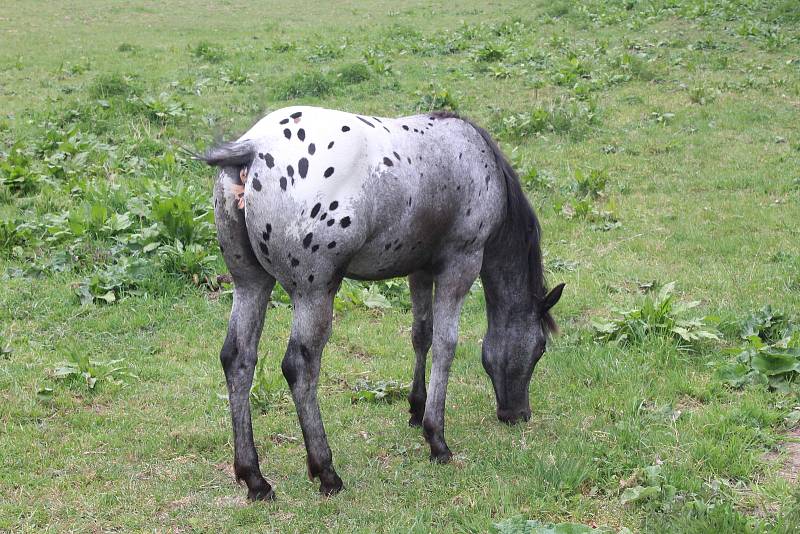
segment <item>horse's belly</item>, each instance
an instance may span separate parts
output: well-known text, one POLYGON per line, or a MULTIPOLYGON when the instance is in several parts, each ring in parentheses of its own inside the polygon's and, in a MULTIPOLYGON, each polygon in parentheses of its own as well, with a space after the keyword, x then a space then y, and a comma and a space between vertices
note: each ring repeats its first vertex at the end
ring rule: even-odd
POLYGON ((430 264, 430 252, 422 250, 414 251, 409 251, 403 254, 395 254, 390 261, 377 251, 369 247, 355 255, 345 269, 345 277, 364 280, 379 280, 407 275, 413 272, 426 269, 430 264))
POLYGON ((369 238, 351 257, 346 269, 347 276, 355 278, 370 279, 381 279, 402 276, 420 270, 429 270, 433 268, 439 255, 455 237, 455 232, 457 228, 451 210, 457 206, 457 202, 451 202, 448 208, 446 204, 434 207, 409 208, 405 211, 397 210, 393 221, 385 221, 369 238))

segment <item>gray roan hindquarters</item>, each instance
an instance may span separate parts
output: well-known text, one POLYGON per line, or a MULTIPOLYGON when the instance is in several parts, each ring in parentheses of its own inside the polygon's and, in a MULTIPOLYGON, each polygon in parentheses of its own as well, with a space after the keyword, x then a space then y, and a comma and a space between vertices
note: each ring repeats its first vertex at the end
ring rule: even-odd
POLYGON ((220 356, 227 380, 233 423, 236 478, 247 483, 249 499, 273 499, 273 490, 261 473, 252 433, 249 396, 265 313, 276 280, 287 290, 293 302, 293 324, 281 368, 291 390, 306 445, 309 476, 320 479, 323 495, 341 491, 342 481, 335 471, 316 396, 322 352, 331 332, 333 299, 343 277, 372 280, 409 276, 413 315, 412 342, 416 357, 410 400, 411 426, 422 426, 434 462, 446 462, 452 457, 444 436, 445 399, 449 373, 456 346, 461 305, 479 274, 486 294, 488 329, 483 342, 482 363, 494 386, 499 420, 510 423, 530 419, 528 389, 533 370, 544 351, 548 333, 556 327, 549 313, 561 296, 563 283, 547 293, 542 270, 539 224, 512 168, 487 132, 469 121, 445 112, 392 119, 357 115, 314 107, 291 107, 268 114, 238 140, 209 150, 202 159, 221 168, 214 195, 219 244, 234 281, 233 305, 228 331, 220 356), (427 352, 434 351, 427 390, 425 382, 427 352))

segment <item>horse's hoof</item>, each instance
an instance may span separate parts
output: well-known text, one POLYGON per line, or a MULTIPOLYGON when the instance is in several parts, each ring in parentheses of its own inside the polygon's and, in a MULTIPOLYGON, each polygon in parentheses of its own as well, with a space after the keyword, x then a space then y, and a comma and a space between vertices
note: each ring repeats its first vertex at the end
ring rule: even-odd
POLYGON ((267 484, 266 488, 250 489, 249 488, 247 498, 251 501, 274 501, 276 498, 275 494, 271 486, 267 484))
POLYGON ((342 480, 335 472, 324 477, 320 476, 321 482, 320 488, 319 490, 322 495, 327 497, 332 496, 340 492, 344 488, 342 480))
POLYGON ((443 451, 437 452, 438 453, 431 452, 430 459, 431 462, 441 464, 445 464, 449 463, 452 457, 452 453, 448 448, 443 451))

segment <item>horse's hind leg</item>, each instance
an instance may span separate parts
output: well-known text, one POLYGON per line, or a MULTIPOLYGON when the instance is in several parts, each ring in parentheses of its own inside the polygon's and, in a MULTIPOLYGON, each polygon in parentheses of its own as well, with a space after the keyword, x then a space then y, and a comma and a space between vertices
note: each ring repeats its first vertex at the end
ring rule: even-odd
POLYGON ((480 271, 482 254, 478 252, 470 255, 452 256, 435 278, 435 291, 433 303, 433 356, 431 373, 423 421, 424 435, 431 448, 431 460, 441 463, 447 463, 452 455, 444 439, 444 420, 446 393, 449 374, 458 339, 458 328, 461 309, 464 301, 472 285, 480 271))
POLYGON ((254 255, 249 243, 242 211, 237 208, 237 200, 225 183, 228 179, 224 170, 215 188, 215 216, 221 250, 234 282, 233 304, 226 338, 220 354, 220 359, 225 373, 232 417, 234 440, 234 470, 237 480, 244 480, 248 488, 248 498, 252 500, 266 500, 274 498, 273 490, 260 472, 258 456, 253 439, 249 395, 256 363, 258 343, 262 332, 265 312, 275 281, 260 265, 254 255))
POLYGON ((432 304, 433 284, 433 277, 428 273, 420 271, 410 274, 409 279, 413 317, 412 334, 412 343, 416 358, 412 386, 408 398, 411 416, 409 420, 409 426, 421 426, 424 417, 427 395, 425 383, 426 365, 427 354, 432 344, 433 330, 432 304))
POLYGON ((275 497, 270 485, 263 477, 260 470, 258 457, 253 438, 249 396, 257 358, 257 348, 263 325, 265 311, 274 282, 265 280, 258 284, 241 284, 235 278, 234 301, 227 336, 220 354, 220 359, 225 372, 233 425, 234 443, 234 470, 237 480, 244 480, 248 488, 248 498, 252 500, 268 500, 275 497))
POLYGON ((325 432, 317 399, 317 388, 323 349, 330 336, 331 329, 334 293, 324 289, 301 295, 293 295, 293 321, 291 334, 282 366, 282 370, 292 394, 302 431, 307 452, 307 462, 309 478, 320 478, 320 492, 324 495, 331 495, 341 491, 343 484, 332 464, 332 456, 325 432))

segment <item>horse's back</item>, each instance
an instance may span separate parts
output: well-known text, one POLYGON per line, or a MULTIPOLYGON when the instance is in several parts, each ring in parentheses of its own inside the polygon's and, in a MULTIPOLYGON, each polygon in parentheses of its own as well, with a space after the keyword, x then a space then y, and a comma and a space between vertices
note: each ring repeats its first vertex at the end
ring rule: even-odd
POLYGON ((423 115, 394 119, 357 115, 319 108, 299 106, 278 110, 265 117, 239 139, 254 142, 258 155, 249 167, 244 197, 245 215, 251 244, 263 266, 285 286, 331 282, 327 273, 335 272, 362 278, 383 278, 406 274, 437 261, 441 252, 480 247, 497 222, 505 191, 489 149, 468 122, 423 115))

